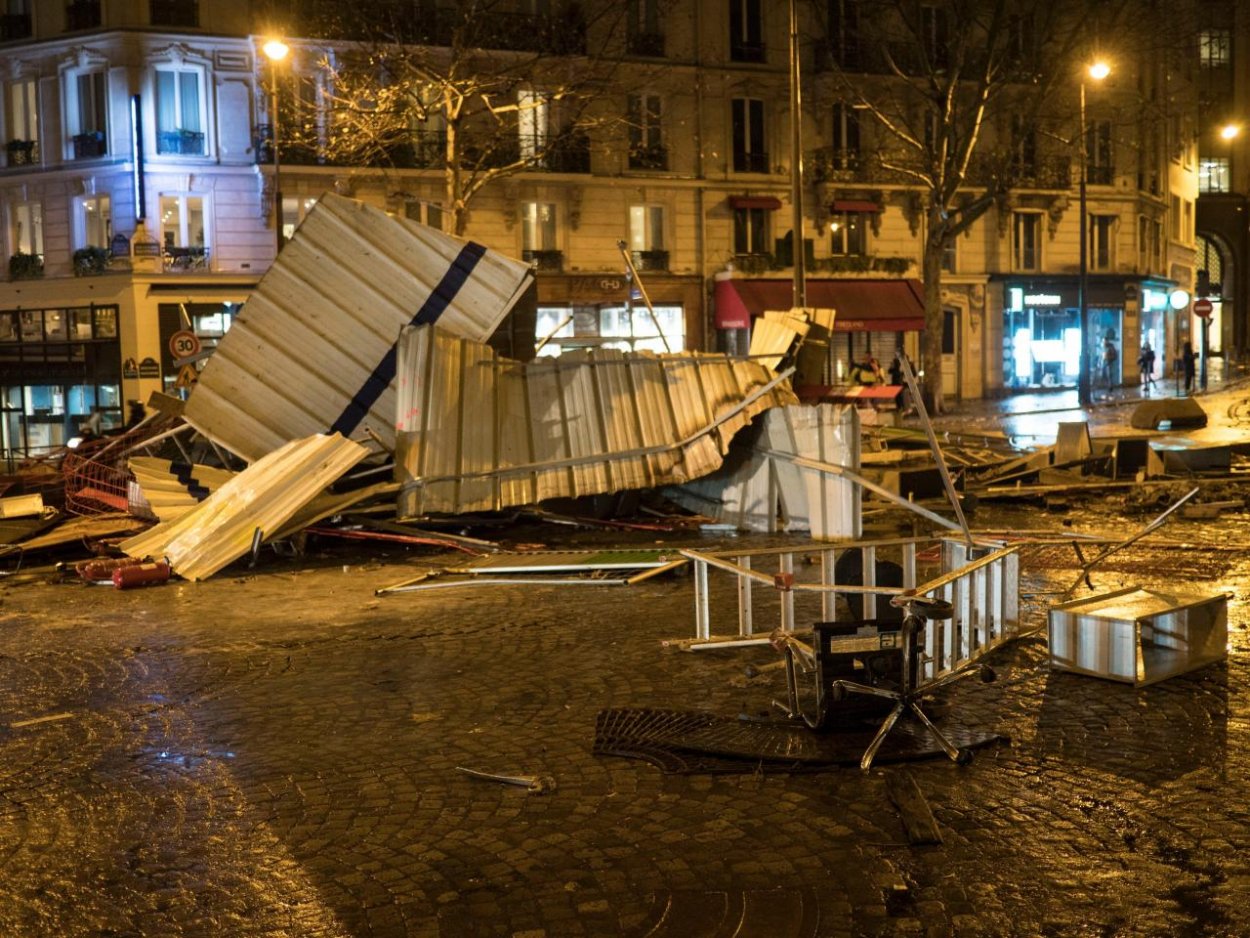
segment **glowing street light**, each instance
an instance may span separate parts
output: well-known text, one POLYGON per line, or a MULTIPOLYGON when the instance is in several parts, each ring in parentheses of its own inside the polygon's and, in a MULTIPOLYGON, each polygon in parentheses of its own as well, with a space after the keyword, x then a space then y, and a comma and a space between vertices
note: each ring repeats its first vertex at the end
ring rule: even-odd
POLYGON ((277 72, 279 63, 286 58, 290 50, 288 45, 279 39, 271 39, 262 44, 262 50, 270 62, 271 94, 271 145, 273 153, 274 174, 273 199, 277 251, 280 252, 284 243, 284 237, 282 225, 282 198, 280 180, 280 155, 277 72))
POLYGON ((1241 129, 1240 125, 1229 123, 1220 128, 1219 134, 1221 138, 1227 141, 1231 141, 1240 135, 1241 129))
MULTIPOLYGON (((1079 240, 1079 271, 1078 292, 1081 345, 1081 355, 1078 379, 1078 400, 1082 407, 1092 404, 1093 364, 1087 297, 1088 275, 1088 238, 1087 193, 1088 159, 1086 133, 1086 81, 1083 75, 1080 85, 1079 114, 1079 240)), ((1100 60, 1092 63, 1085 70, 1089 78, 1099 82, 1111 73, 1110 65, 1100 60)))

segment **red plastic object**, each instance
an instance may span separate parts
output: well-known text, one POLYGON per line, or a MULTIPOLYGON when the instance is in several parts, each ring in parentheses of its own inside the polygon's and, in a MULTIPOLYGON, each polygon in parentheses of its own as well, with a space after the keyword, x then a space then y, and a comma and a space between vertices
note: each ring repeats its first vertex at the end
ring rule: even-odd
POLYGON ((793 573, 783 573, 779 572, 774 574, 774 588, 780 591, 791 591, 793 586, 794 578, 793 573))
POLYGON ((168 581, 171 576, 171 570, 168 564, 161 562, 150 562, 121 567, 113 571, 112 578, 115 589, 126 589, 159 584, 168 581))
POLYGON ((78 562, 74 567, 76 573, 81 579, 93 582, 110 579, 114 571, 121 568, 135 565, 135 559, 128 557, 122 558, 100 558, 78 562))

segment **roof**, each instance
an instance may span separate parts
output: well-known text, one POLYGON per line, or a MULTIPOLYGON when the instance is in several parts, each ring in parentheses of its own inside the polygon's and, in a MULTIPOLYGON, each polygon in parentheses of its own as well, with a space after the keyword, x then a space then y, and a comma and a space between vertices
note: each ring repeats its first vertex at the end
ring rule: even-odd
MULTIPOLYGON (((881 331, 918 331, 924 328, 923 288, 920 281, 911 279, 810 279, 805 283, 807 304, 811 307, 834 308, 837 314, 834 332, 881 331)), ((793 304, 793 284, 791 280, 763 279, 724 279, 715 283, 716 322, 720 328, 746 328, 751 318, 770 310, 789 310, 793 304)))
POLYGON ((533 279, 530 265, 329 192, 317 202, 248 301, 206 365, 186 406, 185 419, 203 434, 251 462, 292 440, 334 431, 347 436, 369 427, 387 447, 394 439, 396 341, 402 326, 435 321, 454 334, 486 341, 533 279))
POLYGON ((543 500, 645 488, 697 478, 718 468, 734 434, 760 412, 796 401, 785 380, 758 362, 692 353, 657 355, 605 349, 524 363, 501 358, 487 345, 456 337, 437 327, 406 328, 401 338, 396 473, 401 485, 400 512, 409 516, 433 512, 458 513, 537 503, 543 500))

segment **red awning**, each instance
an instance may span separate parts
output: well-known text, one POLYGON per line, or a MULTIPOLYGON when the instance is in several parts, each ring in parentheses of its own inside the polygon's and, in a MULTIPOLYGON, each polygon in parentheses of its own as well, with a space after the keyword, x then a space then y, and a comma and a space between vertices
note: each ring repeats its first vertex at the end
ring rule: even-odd
POLYGON ((728 199, 730 207, 735 209, 746 208, 756 208, 770 210, 779 210, 782 204, 778 198, 770 196, 759 196, 731 195, 728 199))
MULTIPOLYGON (((836 309, 835 332, 887 331, 918 331, 924 329, 923 285, 917 280, 848 279, 844 280, 808 280, 806 286, 808 306, 816 308, 836 309)), ((791 280, 727 279, 715 283, 716 323, 717 328, 748 328, 751 318, 769 310, 780 311, 792 308, 793 285, 791 280)))
POLYGON ((878 213, 882 211, 882 205, 876 202, 863 200, 834 200, 830 206, 830 212, 865 213, 878 213))

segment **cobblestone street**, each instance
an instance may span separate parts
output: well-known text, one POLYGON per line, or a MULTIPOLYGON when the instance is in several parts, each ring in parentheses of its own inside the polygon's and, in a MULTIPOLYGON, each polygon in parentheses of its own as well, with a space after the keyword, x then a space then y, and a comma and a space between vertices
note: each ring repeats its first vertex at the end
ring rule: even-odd
MULTIPOLYGON (((0 584, 0 934, 7 936, 172 936, 959 935, 1243 935, 1250 932, 1248 665, 1243 557, 1229 552, 1200 557, 1193 590, 1232 589, 1229 661, 1143 690, 1048 670, 1044 631, 997 653, 998 684, 958 684, 949 720, 1011 737, 962 768, 942 759, 909 765, 946 838, 941 846, 911 847, 884 785, 892 766, 801 774, 669 775, 644 762, 591 754, 598 710, 626 705, 758 714, 785 691, 779 672, 747 682, 743 667, 777 660, 771 649, 686 653, 661 642, 694 634, 690 578, 655 579, 629 588, 494 587, 374 597, 373 590, 411 576, 414 567, 395 556, 362 566, 346 555, 300 561, 269 557, 256 572, 126 593, 74 583, 0 584), (550 775, 559 787, 549 795, 467 777, 456 766, 500 773, 550 775)), ((1133 566, 1127 555, 1098 585, 1116 586, 1133 566)), ((1041 605, 1029 604, 1026 628, 1043 624, 1041 605)))

